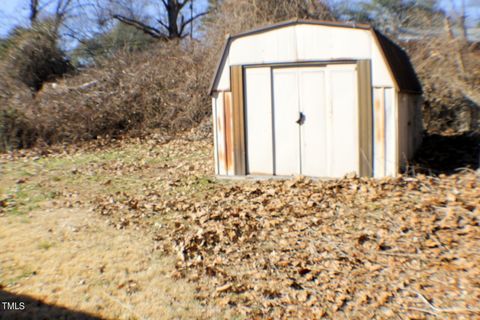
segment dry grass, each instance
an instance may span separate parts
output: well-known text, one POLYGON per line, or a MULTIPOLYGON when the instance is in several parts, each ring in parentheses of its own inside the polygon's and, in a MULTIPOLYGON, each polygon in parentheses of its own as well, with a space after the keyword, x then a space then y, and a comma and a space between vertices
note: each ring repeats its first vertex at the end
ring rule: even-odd
MULTIPOLYGON (((110 227, 96 215, 85 210, 75 209, 43 209, 30 212, 29 217, 10 216, 1 218, 0 231, 0 240, 2 244, 0 282, 4 290, 11 293, 28 295, 47 303, 65 307, 71 310, 88 312, 106 319, 152 319, 183 318, 198 319, 214 314, 213 310, 207 312, 194 297, 194 287, 183 280, 175 280, 170 277, 175 261, 159 252, 152 252, 152 242, 140 233, 120 232, 110 227)), ((30 315, 31 319, 42 312, 29 304, 26 311, 22 316, 30 315)))
MULTIPOLYGON (((119 192, 143 192, 145 186, 162 180, 166 167, 178 166, 179 161, 176 143, 164 145, 158 140, 152 138, 141 142, 135 139, 103 147, 91 145, 79 151, 71 149, 45 157, 32 154, 26 157, 17 156, 15 160, 8 160, 5 155, 0 163, 0 201, 0 241, 3 249, 0 253, 0 285, 4 291, 14 294, 24 294, 44 302, 72 310, 85 312, 107 319, 194 319, 219 317, 218 310, 200 303, 195 296, 195 287, 184 280, 173 279, 171 275, 174 270, 174 258, 154 248, 150 232, 120 231, 115 228, 104 218, 92 212, 91 202, 98 197, 104 198, 119 192)), ((30 304, 27 312, 20 315, 28 317, 43 315, 48 318, 53 316, 51 312, 30 304)), ((200 161, 209 156, 202 153, 190 157, 187 161, 200 161)))

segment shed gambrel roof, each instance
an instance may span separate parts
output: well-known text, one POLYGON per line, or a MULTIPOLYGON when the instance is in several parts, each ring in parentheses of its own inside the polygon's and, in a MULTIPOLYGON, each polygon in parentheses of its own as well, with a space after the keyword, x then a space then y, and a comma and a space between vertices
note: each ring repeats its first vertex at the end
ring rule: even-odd
POLYGON ((224 62, 232 41, 239 38, 266 32, 276 29, 296 25, 300 25, 304 24, 357 29, 370 30, 374 39, 377 43, 388 66, 396 85, 396 89, 403 92, 422 94, 422 88, 414 69, 407 54, 402 48, 380 32, 367 24, 344 23, 331 21, 303 20, 296 19, 258 28, 231 36, 229 35, 223 48, 222 53, 210 85, 209 94, 212 95, 216 84, 220 76, 222 66, 224 62))

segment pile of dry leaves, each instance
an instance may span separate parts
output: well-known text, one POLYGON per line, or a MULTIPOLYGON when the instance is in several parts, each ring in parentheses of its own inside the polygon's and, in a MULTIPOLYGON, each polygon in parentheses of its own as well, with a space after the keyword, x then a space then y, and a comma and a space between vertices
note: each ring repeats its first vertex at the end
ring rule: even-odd
MULTIPOLYGON (((179 257, 173 277, 186 277, 197 284, 198 297, 210 305, 221 306, 232 316, 271 318, 391 318, 395 317, 420 319, 431 317, 474 319, 480 316, 480 177, 474 171, 448 176, 433 177, 421 175, 380 180, 352 178, 329 181, 314 181, 303 178, 285 181, 217 181, 207 176, 211 163, 206 152, 205 162, 189 161, 187 156, 167 167, 157 184, 148 185, 136 194, 120 193, 97 202, 97 210, 108 218, 119 228, 132 226, 146 228, 153 234, 157 249, 179 257)), ((192 149, 192 142, 173 142, 172 153, 192 149)), ((210 146, 203 141, 195 152, 200 152, 210 146)))

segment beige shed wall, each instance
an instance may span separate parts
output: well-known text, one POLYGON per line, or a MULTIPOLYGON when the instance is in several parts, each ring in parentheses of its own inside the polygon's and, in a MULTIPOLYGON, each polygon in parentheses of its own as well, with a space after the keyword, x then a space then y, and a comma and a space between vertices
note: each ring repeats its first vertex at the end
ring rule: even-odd
POLYGON ((327 26, 298 24, 238 38, 233 40, 222 67, 221 75, 215 89, 219 91, 230 91, 230 65, 303 62, 308 61, 339 60, 359 60, 372 59, 372 86, 378 86, 395 87, 394 81, 391 76, 387 65, 374 39, 370 30, 327 26))

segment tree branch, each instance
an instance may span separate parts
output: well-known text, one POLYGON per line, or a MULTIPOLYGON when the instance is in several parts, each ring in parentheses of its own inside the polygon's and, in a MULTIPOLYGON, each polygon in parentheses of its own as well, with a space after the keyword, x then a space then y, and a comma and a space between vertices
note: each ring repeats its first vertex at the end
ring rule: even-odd
POLYGON ((132 19, 126 17, 121 15, 115 14, 117 15, 113 15, 113 18, 127 25, 128 25, 132 26, 153 37, 157 39, 165 39, 168 37, 163 33, 157 29, 147 25, 139 21, 132 19))
POLYGON ((162 20, 158 19, 157 22, 168 31, 169 29, 168 25, 163 22, 162 20))
POLYGON ((178 2, 178 6, 181 11, 187 3, 188 4, 191 0, 184 0, 183 2, 179 1, 178 2))
POLYGON ((169 5, 166 0, 162 0, 162 2, 166 10, 168 11, 169 7, 169 5))
POLYGON ((29 17, 31 24, 35 24, 36 23, 39 12, 39 0, 31 0, 30 3, 30 15, 29 17))
POLYGON ((192 23, 197 19, 208 14, 210 12, 206 11, 201 13, 200 13, 190 18, 185 21, 182 21, 180 28, 180 34, 182 35, 185 28, 187 26, 191 23, 192 23))

